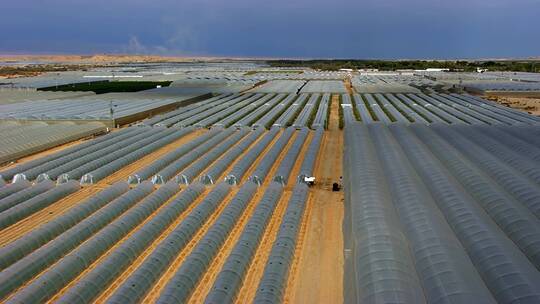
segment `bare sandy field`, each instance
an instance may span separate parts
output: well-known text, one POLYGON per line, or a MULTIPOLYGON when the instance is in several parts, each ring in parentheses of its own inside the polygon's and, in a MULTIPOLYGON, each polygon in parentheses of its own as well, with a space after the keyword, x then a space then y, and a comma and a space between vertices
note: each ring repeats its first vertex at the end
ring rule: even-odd
POLYGON ((540 98, 518 97, 495 97, 497 102, 503 105, 512 107, 513 108, 527 112, 533 115, 540 116, 540 98))

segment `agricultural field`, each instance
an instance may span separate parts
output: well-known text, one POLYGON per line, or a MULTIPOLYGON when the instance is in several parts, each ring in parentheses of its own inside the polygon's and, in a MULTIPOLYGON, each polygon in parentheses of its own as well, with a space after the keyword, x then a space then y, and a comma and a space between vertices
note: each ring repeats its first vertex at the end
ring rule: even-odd
POLYGON ((304 93, 346 93, 347 91, 343 82, 344 81, 330 80, 311 80, 302 88, 301 92, 304 93))
POLYGON ((357 117, 361 121, 367 123, 378 121, 385 123, 410 123, 414 122, 428 124, 437 123, 475 125, 483 124, 490 125, 534 125, 540 122, 539 118, 513 109, 508 107, 504 107, 493 102, 470 95, 450 94, 377 94, 354 94, 351 102, 351 96, 344 94, 342 98, 342 104, 347 104, 352 111, 352 115, 357 117))
POLYGON ((299 80, 270 80, 253 90, 253 92, 262 93, 274 93, 272 92, 281 93, 299 93, 302 87, 306 85, 307 81, 299 80))
POLYGON ((50 100, 67 98, 74 97, 90 96, 96 93, 85 91, 86 92, 76 91, 39 91, 35 89, 25 88, 24 89, 18 88, 0 88, 0 102, 3 104, 8 104, 27 101, 32 100, 50 100))
POLYGON ((33 119, 40 120, 108 120, 112 114, 117 119, 128 117, 132 115, 177 103, 183 100, 188 100, 197 96, 186 96, 179 100, 175 98, 143 98, 127 95, 123 98, 116 98, 113 93, 109 96, 86 96, 75 99, 66 98, 62 99, 35 100, 4 105, 0 105, 0 119, 8 119, 29 120, 33 119), (111 105, 113 112, 111 113, 111 105))
POLYGON ((537 206, 540 201, 538 126, 484 126, 435 124, 428 126, 421 124, 364 124, 352 123, 345 126, 344 180, 346 189, 344 231, 346 273, 344 283, 345 302, 370 302, 374 299, 392 297, 398 302, 411 303, 432 303, 442 299, 457 299, 464 303, 483 303, 536 302, 539 298, 539 262, 534 248, 540 237, 537 206), (509 284, 505 279, 510 276, 520 285, 509 284))
POLYGON ((0 125, 0 164, 2 164, 22 158, 22 157, 82 138, 106 132, 106 127, 103 123, 97 122, 84 122, 80 123, 68 122, 48 123, 41 121, 31 121, 27 122, 13 121, 2 121, 0 125))
MULTIPOLYGON (((375 76, 365 75, 359 75, 354 77, 351 82, 353 87, 356 92, 369 93, 419 93, 420 91, 408 83, 404 82, 405 78, 397 76, 395 78, 387 75, 379 75, 375 76), (396 81, 397 78, 401 81, 396 81)), ((411 77, 414 79, 415 77, 411 77)))
POLYGON ((380 74, 367 76, 355 73, 275 68, 250 64, 176 67, 157 64, 140 70, 156 79, 165 70, 172 86, 139 92, 78 95, 74 92, 27 93, 28 99, 9 92, 10 102, 0 103, 0 291, 0 302, 11 303, 367 303, 379 302, 426 303, 446 302, 481 303, 540 302, 540 117, 465 92, 439 91, 442 82, 417 75, 380 74))

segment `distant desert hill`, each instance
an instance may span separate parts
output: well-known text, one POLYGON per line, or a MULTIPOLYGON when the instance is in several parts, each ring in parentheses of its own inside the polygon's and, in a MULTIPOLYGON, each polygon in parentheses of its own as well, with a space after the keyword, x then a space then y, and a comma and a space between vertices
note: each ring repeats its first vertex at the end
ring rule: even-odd
POLYGON ((0 61, 9 62, 28 62, 61 63, 95 64, 116 63, 139 62, 178 62, 200 60, 200 58, 177 57, 146 55, 120 55, 98 54, 96 55, 0 55, 0 61))
POLYGON ((102 67, 119 64, 136 63, 181 62, 194 62, 233 61, 237 59, 233 59, 212 57, 188 57, 174 56, 140 55, 107 54, 85 55, 0 55, 0 79, 22 77, 37 76, 45 72, 52 72, 80 70, 97 67, 102 67))
POLYGON ((249 60, 264 60, 268 58, 248 58, 218 57, 174 56, 144 55, 122 54, 104 54, 82 55, 4 55, 0 54, 0 62, 40 63, 47 64, 52 64, 56 63, 65 64, 83 64, 96 65, 122 63, 141 63, 164 62, 197 62, 226 61, 249 60))

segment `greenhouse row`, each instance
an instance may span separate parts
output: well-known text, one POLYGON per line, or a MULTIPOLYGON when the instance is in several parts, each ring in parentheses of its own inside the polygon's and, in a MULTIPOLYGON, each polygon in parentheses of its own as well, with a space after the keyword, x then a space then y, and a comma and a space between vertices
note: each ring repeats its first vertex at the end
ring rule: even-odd
POLYGON ((179 98, 141 99, 100 99, 94 96, 80 98, 75 100, 68 99, 46 100, 38 100, 2 105, 0 105, 0 118, 5 119, 57 120, 110 120, 112 115, 114 119, 118 119, 173 104, 176 104, 183 100, 188 100, 197 97, 192 95, 179 98), (113 112, 111 114, 111 107, 113 112))
POLYGON ((314 128, 320 125, 324 125, 330 94, 324 94, 323 101, 320 94, 289 94, 281 93, 275 94, 245 93, 243 94, 222 94, 191 105, 144 120, 141 124, 152 126, 175 126, 180 127, 195 126, 199 128, 208 127, 246 127, 250 126, 254 128, 263 127, 268 129, 273 126, 286 126, 293 125, 297 127, 310 126, 314 128), (313 120, 314 114, 318 117, 313 120))
POLYGON ((87 182, 94 183, 101 179, 148 154, 189 134, 192 130, 188 128, 181 129, 171 128, 131 127, 103 136, 40 158, 35 159, 2 171, 0 175, 4 180, 34 180, 38 181, 47 180, 55 180, 63 182, 82 179, 87 182))
POLYGON ((66 143, 97 134, 105 132, 107 129, 104 124, 97 122, 91 122, 79 123, 69 122, 51 123, 32 121, 33 122, 3 121, 0 124, 0 164, 2 164, 22 158, 66 143))
MULTIPOLYGON (((189 147, 197 144, 202 145, 214 140, 205 153, 198 153, 182 172, 191 177, 189 184, 182 187, 171 179, 156 189, 150 181, 142 179, 131 189, 126 182, 117 182, 90 196, 48 222, 41 225, 0 248, 0 297, 8 303, 52 301, 66 303, 90 303, 99 299, 107 299, 108 303, 143 302, 151 296, 161 303, 184 301, 194 293, 222 246, 228 241, 230 234, 239 229, 240 238, 234 242, 236 247, 253 237, 250 227, 258 226, 258 240, 267 233, 265 228, 271 219, 287 225, 300 225, 307 200, 307 184, 288 179, 292 172, 312 174, 323 134, 320 127, 311 140, 308 127, 301 130, 275 128, 270 131, 243 129, 211 130, 187 143, 183 152, 185 156, 198 149, 189 147), (171 272, 170 266, 177 262, 179 256, 195 238, 194 249, 171 272), (297 184, 291 199, 281 201, 285 186, 297 184), (159 293, 151 295, 151 291, 165 275, 168 279, 159 293), (224 181, 219 182, 219 177, 234 174, 238 185, 224 181), (304 149, 306 156, 299 169, 293 170, 304 149), (279 205, 288 210, 283 216, 272 213, 279 205), (209 176, 214 179, 207 186, 197 180, 209 176), (247 216, 245 225, 238 221, 247 216), (256 175, 258 183, 251 182, 256 175), (206 231, 200 237, 197 231, 206 231), (258 157, 265 150, 264 157, 258 157)), ((6 228, 24 219, 80 190, 78 182, 72 181, 58 185, 46 180, 33 185, 24 179, 0 187, 0 206, 6 206, 6 211, 0 213, 0 221, 6 228), (9 208, 3 202, 13 205, 9 208)), ((294 241, 299 230, 290 228, 280 231, 268 263, 283 258, 291 260, 295 253, 294 249, 282 254, 279 249, 286 238, 294 241)), ((110 134, 99 142, 106 144, 122 136, 135 137, 141 129, 110 134)), ((267 266, 269 275, 279 272, 278 280, 282 286, 287 279, 287 272, 267 266)), ((227 272, 229 260, 239 258, 235 248, 229 256, 219 257, 224 260, 223 273, 227 272)), ((215 281, 216 286, 229 282, 219 274, 215 281)), ((206 302, 213 302, 213 292, 209 292, 206 302)), ((247 264, 254 257, 242 254, 247 264)), ((243 277, 239 277, 236 286, 241 286, 243 277)), ((72 153, 94 146, 88 145, 72 153)), ((35 161, 34 166, 46 164, 35 161)), ((69 152, 56 157, 67 157, 69 152)), ((253 251, 259 243, 253 242, 253 251)), ((150 165, 155 169, 163 166, 150 165)))
MULTIPOLYGON (((467 95, 451 94, 377 94, 353 94, 353 104, 356 119, 364 123, 381 122, 386 124, 399 123, 420 123, 424 124, 441 123, 456 125, 462 124, 471 125, 532 125, 540 123, 540 118, 522 113, 513 109, 501 106, 477 97, 467 95)), ((349 104, 350 96, 343 93, 342 99, 348 101, 342 103, 349 104)))
POLYGON ((535 302, 540 299, 540 264, 538 246, 540 239, 539 213, 540 189, 537 136, 540 129, 535 126, 501 126, 496 127, 436 124, 429 126, 421 124, 402 125, 368 124, 353 123, 345 126, 344 178, 346 182, 344 232, 345 250, 352 253, 346 257, 344 296, 345 302, 385 302, 392 301, 414 303, 449 301, 483 303, 535 302), (522 134, 520 138, 508 136, 516 131, 522 134), (507 283, 510 278, 514 284, 507 283))
MULTIPOLYGON (((33 94, 42 98, 0 105, 25 119, 0 119, 0 138, 15 156, 4 161, 0 170, 0 303, 458 303, 540 303, 540 118, 511 107, 513 101, 470 95, 455 85, 461 75, 472 81, 493 81, 509 75, 439 72, 322 71, 306 68, 280 68, 248 63, 248 69, 239 69, 230 63, 213 63, 201 70, 196 63, 170 67, 160 62, 151 67, 135 65, 114 70, 119 79, 174 80, 172 86, 131 93, 89 94, 33 94), (122 119, 126 115, 132 119, 113 125, 108 121, 95 121, 108 116, 122 119), (80 117, 77 123, 67 117, 80 117)), ((109 68, 98 68, 89 73, 90 78, 115 77, 109 68)))

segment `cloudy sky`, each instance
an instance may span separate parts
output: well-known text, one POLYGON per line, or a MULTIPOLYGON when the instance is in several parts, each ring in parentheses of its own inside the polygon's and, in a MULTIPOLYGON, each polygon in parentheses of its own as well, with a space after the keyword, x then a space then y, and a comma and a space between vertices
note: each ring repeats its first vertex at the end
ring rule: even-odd
POLYGON ((0 12, 0 53, 73 53, 82 54, 105 53, 131 53, 179 55, 278 57, 383 58, 467 58, 540 56, 540 0, 266 0, 153 0, 2 0, 0 12))

